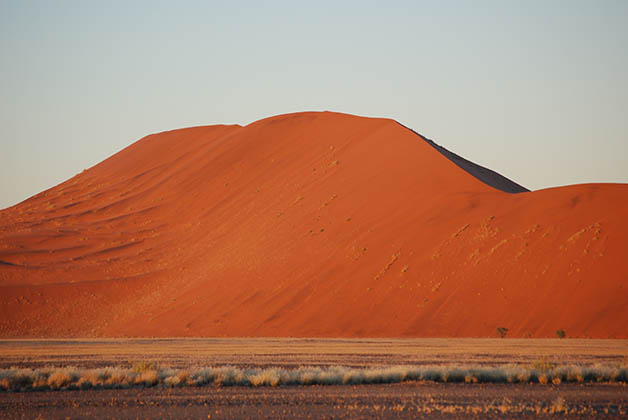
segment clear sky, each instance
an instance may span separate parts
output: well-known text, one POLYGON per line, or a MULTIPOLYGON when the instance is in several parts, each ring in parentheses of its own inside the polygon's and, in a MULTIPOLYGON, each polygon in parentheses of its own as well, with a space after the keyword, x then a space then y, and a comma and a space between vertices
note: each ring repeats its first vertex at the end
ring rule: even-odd
POLYGON ((312 110, 327 110, 396 119, 461 156, 492 169, 531 189, 586 182, 628 182, 628 1, 502 1, 195 1, 44 1, 0 0, 0 208, 13 205, 90 167, 147 134, 181 127, 222 123, 246 124, 261 118, 282 113, 312 110))

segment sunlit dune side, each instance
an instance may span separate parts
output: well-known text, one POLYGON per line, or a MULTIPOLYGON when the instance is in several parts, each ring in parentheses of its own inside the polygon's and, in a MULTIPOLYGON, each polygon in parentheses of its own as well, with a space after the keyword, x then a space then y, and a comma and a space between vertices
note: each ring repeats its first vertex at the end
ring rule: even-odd
POLYGON ((569 337, 628 338, 628 279, 625 268, 628 231, 628 184, 586 184, 512 194, 483 183, 482 173, 499 182, 494 186, 520 186, 487 169, 459 162, 412 131, 391 120, 312 112, 276 116, 242 126, 213 126, 182 129, 147 136, 103 162, 58 185, 0 213, 0 337, 113 336, 209 336, 434 337, 495 336, 497 328, 507 329, 507 337, 554 337, 559 329, 569 337))

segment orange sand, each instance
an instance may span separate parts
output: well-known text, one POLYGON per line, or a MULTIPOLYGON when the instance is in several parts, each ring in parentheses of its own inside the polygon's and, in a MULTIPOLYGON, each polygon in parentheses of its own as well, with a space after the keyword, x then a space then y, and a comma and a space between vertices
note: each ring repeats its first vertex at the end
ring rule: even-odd
POLYGON ((115 336, 289 336, 400 337, 495 336, 497 327, 506 327, 512 337, 552 337, 559 328, 577 337, 628 338, 628 280, 626 269, 628 242, 628 184, 589 184, 510 194, 489 187, 453 163, 416 134, 393 121, 325 112, 289 114, 265 119, 246 126, 214 126, 183 129, 147 136, 105 161, 59 185, 0 212, 0 337, 115 336))

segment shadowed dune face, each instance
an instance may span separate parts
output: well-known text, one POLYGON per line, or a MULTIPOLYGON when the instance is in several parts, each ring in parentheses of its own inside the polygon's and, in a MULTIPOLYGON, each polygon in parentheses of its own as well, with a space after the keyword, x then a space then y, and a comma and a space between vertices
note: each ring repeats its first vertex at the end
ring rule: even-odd
POLYGON ((444 156, 471 175, 488 185, 501 191, 506 192, 513 193, 528 192, 529 190, 497 173, 491 170, 476 164, 467 160, 437 144, 433 141, 424 137, 417 133, 421 137, 444 156))
POLYGON ((0 336, 495 336, 497 327, 508 327, 508 336, 551 337, 560 328, 570 336, 628 338, 628 279, 625 272, 628 202, 628 184, 588 184, 511 194, 514 183, 484 168, 457 164, 421 137, 393 121, 325 112, 291 114, 265 119, 246 126, 216 126, 181 129, 148 136, 96 166, 55 187, 0 212, 0 336), (495 174, 500 183, 495 190, 464 169, 495 174))

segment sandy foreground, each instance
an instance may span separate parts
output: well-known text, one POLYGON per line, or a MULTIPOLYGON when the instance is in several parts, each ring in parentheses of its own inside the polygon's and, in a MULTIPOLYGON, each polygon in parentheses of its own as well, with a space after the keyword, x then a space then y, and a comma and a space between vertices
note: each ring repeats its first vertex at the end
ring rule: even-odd
POLYGON ((227 365, 245 367, 345 366, 362 367, 408 365, 475 365, 496 366, 508 364, 529 364, 542 357, 552 363, 590 365, 598 363, 610 364, 623 362, 628 355, 628 340, 563 339, 442 339, 438 338, 420 339, 364 339, 256 338, 171 338, 167 339, 130 339, 0 340, 0 368, 12 367, 73 366, 88 368, 106 366, 128 366, 137 361, 155 361, 162 365, 178 368, 182 367, 227 365))
MULTIPOLYGON (((624 418, 628 413, 628 394, 625 383, 510 384, 506 383, 444 383, 428 381, 411 381, 399 383, 356 385, 267 386, 229 386, 143 387, 128 389, 104 389, 16 392, 0 392, 0 418, 373 418, 624 418)), ((0 369, 6 370, 12 367, 34 368, 73 366, 78 369, 89 369, 107 366, 129 367, 140 362, 150 362, 174 369, 227 366, 244 369, 262 368, 295 369, 299 368, 341 366, 357 369, 380 368, 395 366, 459 366, 502 367, 507 365, 532 366, 540 360, 551 365, 608 366, 624 364, 628 353, 628 340, 422 339, 271 339, 190 339, 0 340, 0 369)))

